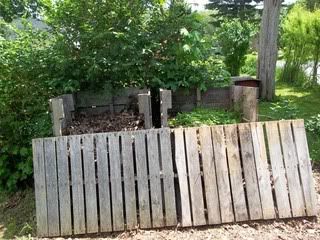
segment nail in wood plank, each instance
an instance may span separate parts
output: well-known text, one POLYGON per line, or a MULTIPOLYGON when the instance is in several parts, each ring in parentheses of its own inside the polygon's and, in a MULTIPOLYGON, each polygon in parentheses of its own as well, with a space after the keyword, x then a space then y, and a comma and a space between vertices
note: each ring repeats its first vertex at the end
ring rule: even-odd
POLYGON ((183 129, 179 128, 180 129, 174 129, 175 149, 175 158, 177 170, 180 193, 181 215, 181 225, 184 227, 192 226, 191 214, 190 203, 190 199, 188 183, 187 171, 186 162, 185 145, 183 129))
POLYGON ((236 221, 245 221, 249 219, 248 214, 245 198, 243 183, 242 171, 240 157, 240 152, 238 139, 237 126, 235 125, 225 125, 224 128, 226 141, 227 153, 227 157, 230 175, 230 178, 232 193, 235 216, 236 221))
POLYGON ((201 180, 200 166, 198 148, 197 149, 198 143, 196 129, 194 128, 186 128, 185 131, 186 146, 187 160, 189 175, 190 192, 191 198, 191 205, 193 220, 193 225, 196 226, 201 225, 205 225, 206 221, 204 213, 204 209, 203 192, 201 180))
POLYGON ((217 185, 216 176, 216 172, 213 153, 212 141, 211 132, 209 127, 200 127, 199 130, 200 145, 201 149, 203 167, 204 181, 204 186, 205 190, 207 207, 208 215, 208 224, 217 224, 221 223, 220 212, 219 199, 217 185))
POLYGON ((37 235, 40 237, 48 236, 48 231, 47 208, 47 204, 46 183, 44 153, 43 139, 35 139, 32 141, 33 151, 33 164, 34 174, 35 196, 36 209, 37 231, 37 235))
POLYGON ((71 202, 69 174, 68 148, 67 143, 67 137, 56 137, 57 157, 58 177, 59 195, 60 217, 60 221, 61 235, 63 236, 68 235, 72 235, 71 209, 71 202))
POLYGON ((285 171, 282 156, 278 127, 278 122, 265 122, 269 150, 270 160, 272 168, 272 172, 274 184, 276 199, 278 212, 279 214, 279 218, 287 218, 291 217, 291 212, 287 188, 287 181, 285 175, 285 171))

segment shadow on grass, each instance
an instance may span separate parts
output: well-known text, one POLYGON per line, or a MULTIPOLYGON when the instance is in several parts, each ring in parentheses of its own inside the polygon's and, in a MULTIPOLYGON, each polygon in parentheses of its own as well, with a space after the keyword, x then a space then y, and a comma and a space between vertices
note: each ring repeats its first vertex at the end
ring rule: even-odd
POLYGON ((12 239, 16 237, 29 235, 34 236, 36 233, 35 203, 35 202, 33 189, 27 189, 19 192, 8 194, 10 193, 0 192, 0 239, 12 239))

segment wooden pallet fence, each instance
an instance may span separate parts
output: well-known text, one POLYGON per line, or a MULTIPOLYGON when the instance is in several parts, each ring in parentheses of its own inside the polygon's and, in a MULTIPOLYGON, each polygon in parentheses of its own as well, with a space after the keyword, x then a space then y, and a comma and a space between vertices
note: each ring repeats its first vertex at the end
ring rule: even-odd
POLYGON ((38 236, 61 236, 130 230, 138 227, 146 229, 181 225, 186 227, 265 219, 316 216, 316 198, 304 125, 302 120, 288 120, 286 121, 245 123, 241 124, 172 129, 166 128, 127 132, 92 134, 39 139, 33 140, 34 170, 38 236))

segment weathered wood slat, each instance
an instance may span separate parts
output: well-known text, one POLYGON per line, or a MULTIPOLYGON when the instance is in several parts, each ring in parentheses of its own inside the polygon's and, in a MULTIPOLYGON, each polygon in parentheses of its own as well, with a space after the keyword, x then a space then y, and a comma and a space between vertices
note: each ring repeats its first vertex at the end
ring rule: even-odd
POLYGON ((85 225, 85 217, 84 200, 83 183, 82 160, 81 155, 81 151, 80 136, 69 136, 70 154, 71 175, 72 183, 72 194, 73 214, 74 234, 82 234, 86 232, 85 225))
POLYGON ((266 125, 266 130, 268 142, 269 152, 272 169, 272 173, 274 184, 276 199, 279 216, 281 218, 286 218, 291 217, 291 212, 287 188, 287 184, 285 175, 285 171, 283 163, 281 148, 280 142, 277 122, 266 122, 265 127, 266 125))
POLYGON ((67 137, 56 137, 57 157, 58 179, 58 183, 60 214, 60 221, 61 235, 72 235, 71 207, 70 185, 69 174, 68 148, 67 143, 67 137))
POLYGON ((84 175, 85 191, 86 213, 86 217, 87 233, 93 233, 98 232, 97 197, 96 188, 96 179, 95 166, 94 153, 94 149, 93 134, 87 134, 82 136, 83 144, 83 157, 84 175))
POLYGON ((200 166, 198 150, 198 143, 196 129, 192 128, 187 128, 189 129, 185 129, 186 150, 187 156, 187 160, 189 175, 190 192, 191 198, 191 205, 193 221, 193 225, 197 226, 200 225, 205 225, 206 221, 204 213, 204 207, 203 192, 201 180, 200 166))
POLYGON ((201 149, 203 168, 204 182, 208 215, 208 224, 217 224, 221 223, 220 212, 219 199, 217 185, 216 176, 216 172, 214 160, 212 143, 211 132, 209 127, 201 127, 199 130, 200 145, 201 149))
POLYGON ((301 216, 305 216, 305 209, 302 188, 300 182, 299 174, 298 169, 298 161, 294 143, 292 134, 291 123, 290 121, 279 121, 279 127, 284 160, 288 185, 289 194, 293 216, 296 217, 301 216))
POLYGON ((300 174, 302 185, 303 192, 306 205, 306 211, 308 216, 315 216, 317 213, 316 197, 314 181, 313 179, 311 163, 309 153, 304 124, 303 120, 294 120, 292 122, 295 144, 297 150, 297 154, 299 165, 300 174))
POLYGON ((220 204, 221 216, 222 223, 232 222, 234 221, 234 217, 232 204, 231 191, 230 186, 228 169, 226 153, 226 148, 224 135, 223 126, 215 126, 211 128, 213 145, 216 170, 218 187, 219 199, 220 204))
POLYGON ((137 176, 138 191, 139 211, 139 218, 140 222, 139 223, 141 228, 150 228, 151 226, 150 205, 149 200, 148 177, 147 167, 146 150, 145 137, 145 133, 141 132, 134 133, 135 141, 135 148, 137 176))
POLYGON ((124 217, 123 207, 122 184, 121 170, 120 153, 120 145, 119 136, 116 132, 112 134, 108 135, 108 144, 110 164, 110 169, 111 191, 112 208, 113 224, 113 231, 119 231, 124 229, 124 217))
POLYGON ((224 128, 226 141, 227 153, 227 157, 229 169, 231 186, 232 191, 233 203, 235 215, 235 221, 245 221, 249 219, 248 214, 245 197, 241 165, 239 150, 237 127, 236 125, 225 125, 224 128))
POLYGON ((44 152, 43 139, 34 139, 32 144, 33 148, 33 163, 34 175, 35 195, 36 211, 37 229, 37 233, 39 237, 48 236, 48 230, 47 209, 47 205, 46 182, 45 165, 44 156, 44 152))
POLYGON ((164 226, 164 221, 162 205, 162 194, 160 176, 160 167, 159 150, 158 135, 156 130, 150 130, 147 134, 148 161, 150 168, 149 166, 150 189, 151 198, 152 220, 152 227, 160 227, 164 226))
POLYGON ((275 219, 275 212, 272 194, 270 176, 270 172, 268 167, 268 163, 264 136, 263 127, 262 123, 251 123, 251 133, 253 145, 255 160, 256 167, 258 180, 260 194, 260 198, 262 207, 263 219, 275 219))
POLYGON ((112 231, 111 211, 110 200, 109 167, 108 162, 107 139, 107 134, 98 134, 96 137, 96 141, 97 163, 98 187, 99 194, 100 228, 100 232, 108 232, 112 231))
POLYGON ((240 139, 241 151, 243 167, 246 185, 246 189, 249 208, 249 214, 251 220, 262 219, 262 212, 260 199, 259 192, 258 180, 257 179, 254 155, 252 141, 251 133, 249 124, 239 124, 238 126, 240 139))
POLYGON ((134 229, 138 225, 137 221, 136 206, 135 180, 134 169, 133 152, 132 143, 132 137, 130 133, 125 133, 121 135, 122 151, 123 168, 124 190, 125 201, 126 217, 126 225, 128 230, 134 229))
POLYGON ((177 170, 180 193, 181 216, 181 225, 184 227, 192 226, 191 212, 190 205, 190 200, 188 182, 186 162, 185 146, 184 133, 182 128, 178 129, 174 129, 175 156, 176 166, 177 170))
POLYGON ((161 159, 162 165, 163 180, 164 190, 165 210, 165 214, 166 226, 173 226, 177 224, 176 206, 175 195, 174 180, 174 176, 172 158, 171 143, 170 132, 170 128, 163 128, 159 130, 160 142, 161 159))
POLYGON ((47 197, 48 227, 48 236, 59 236, 60 234, 59 214, 58 191, 57 168, 56 160, 56 156, 55 139, 53 138, 44 139, 44 146, 46 174, 47 193, 47 197))

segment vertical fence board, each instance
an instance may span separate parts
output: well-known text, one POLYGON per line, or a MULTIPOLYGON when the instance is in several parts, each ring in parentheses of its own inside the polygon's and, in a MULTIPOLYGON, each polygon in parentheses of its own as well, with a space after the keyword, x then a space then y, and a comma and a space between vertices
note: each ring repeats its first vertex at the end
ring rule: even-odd
POLYGON ((206 221, 204 213, 204 209, 203 192, 201 180, 200 165, 199 161, 198 148, 197 149, 198 143, 196 129, 192 128, 187 128, 189 129, 185 129, 186 149, 189 174, 190 193, 191 197, 191 204, 193 221, 193 225, 197 226, 198 225, 205 225, 206 221))
POLYGON ((60 236, 59 223, 59 208, 58 193, 57 170, 56 157, 55 138, 48 138, 44 140, 45 163, 46 171, 47 194, 48 218, 48 232, 49 236, 60 236))
POLYGON ((69 167, 68 154, 67 137, 56 137, 57 156, 58 178, 59 201, 60 205, 60 221, 61 235, 72 235, 71 207, 70 192, 69 167))
POLYGON ((294 143, 292 134, 291 123, 290 121, 279 121, 279 128, 280 132, 283 155, 288 183, 288 187, 290 200, 291 203, 292 213, 294 217, 301 216, 305 216, 305 209, 302 189, 301 187, 298 169, 298 161, 294 143))
POLYGON ((152 217, 153 227, 163 227, 164 223, 162 204, 162 200, 160 174, 160 167, 159 150, 158 135, 156 130, 150 130, 147 134, 147 143, 148 155, 149 169, 150 187, 151 201, 152 217))
POLYGON ((48 236, 48 230, 47 209, 47 205, 46 182, 45 165, 44 156, 44 152, 43 139, 34 139, 32 144, 33 148, 33 159, 34 177, 35 193, 36 211, 37 229, 37 233, 39 237, 48 236))
POLYGON ((182 128, 180 129, 175 129, 174 132, 175 154, 175 158, 177 170, 180 193, 181 215, 181 225, 184 227, 192 226, 191 213, 190 205, 190 201, 187 172, 186 159, 185 148, 184 133, 182 128))
POLYGON ((255 159, 258 181, 260 194, 260 198, 262 207, 263 219, 271 219, 275 218, 275 213, 273 200, 271 187, 270 174, 268 167, 266 148, 264 137, 263 127, 261 123, 251 123, 250 125, 255 159))
POLYGON ((222 223, 225 223, 234 221, 231 193, 229 178, 227 161, 226 154, 226 149, 223 128, 223 126, 215 126, 211 128, 213 144, 216 169, 218 188, 220 206, 221 216, 222 223))
POLYGON ((80 136, 69 136, 70 154, 71 171, 72 187, 72 196, 73 212, 74 234, 81 234, 85 233, 85 215, 84 202, 83 181, 82 162, 81 155, 81 151, 80 136))
POLYGON ((255 162, 253 149, 251 133, 249 124, 238 124, 240 140, 241 151, 243 166, 246 185, 247 196, 249 208, 249 214, 251 220, 262 219, 262 211, 259 192, 258 182, 256 172, 255 162))
POLYGON ((268 142, 270 159, 271 163, 274 185, 276 197, 278 212, 280 218, 286 218, 291 217, 291 213, 286 181, 285 172, 283 162, 280 142, 277 122, 265 122, 266 129, 268 142))
POLYGON ((125 200, 126 218, 126 224, 128 230, 134 229, 137 225, 136 202, 135 185, 134 164, 133 159, 132 136, 128 133, 121 134, 122 152, 123 167, 124 191, 125 200))
POLYGON ((173 226, 177 224, 176 205, 175 197, 174 176, 172 158, 171 140, 170 136, 170 132, 169 128, 163 128, 159 130, 160 142, 160 146, 162 166, 163 178, 164 190, 165 210, 166 226, 173 226))
POLYGON ((226 142, 227 152, 227 158, 229 167, 231 187, 232 191, 233 202, 235 215, 235 221, 244 221, 248 220, 248 213, 246 203, 244 190, 241 164, 239 151, 240 151, 239 147, 237 129, 237 125, 228 125, 224 126, 226 142))
POLYGON ((112 206, 113 226, 113 231, 119 231, 124 229, 123 201, 122 190, 121 166, 120 157, 120 149, 119 145, 120 143, 118 134, 115 133, 108 135, 109 159, 110 157, 110 169, 111 191, 112 206))
POLYGON ((199 130, 200 144, 202 156, 203 169, 205 190, 207 207, 208 215, 208 224, 217 224, 221 223, 219 204, 219 199, 216 178, 216 172, 213 154, 212 140, 211 136, 211 132, 209 127, 201 127, 199 130))
POLYGON ((311 163, 309 153, 304 124, 303 120, 293 120, 292 123, 293 130, 295 143, 299 165, 300 174, 302 183, 302 187, 304 195, 306 206, 306 211, 308 216, 315 216, 317 213, 317 200, 315 190, 314 180, 313 179, 311 163))
POLYGON ((98 232, 98 227, 97 204, 96 181, 95 165, 94 156, 94 149, 93 134, 83 135, 83 157, 84 175, 85 191, 86 213, 86 217, 87 233, 91 233, 98 232))
POLYGON ((136 161, 137 175, 138 193, 139 209, 139 213, 140 227, 143 228, 150 228, 151 226, 150 205, 149 200, 148 177, 147 167, 146 150, 145 137, 145 133, 141 132, 138 132, 134 134, 135 138, 135 147, 136 161))
POLYGON ((96 137, 97 164, 98 183, 99 199, 100 221, 100 231, 105 232, 112 231, 111 211, 110 198, 110 190, 109 186, 110 186, 108 159, 107 142, 107 134, 98 134, 96 137))

